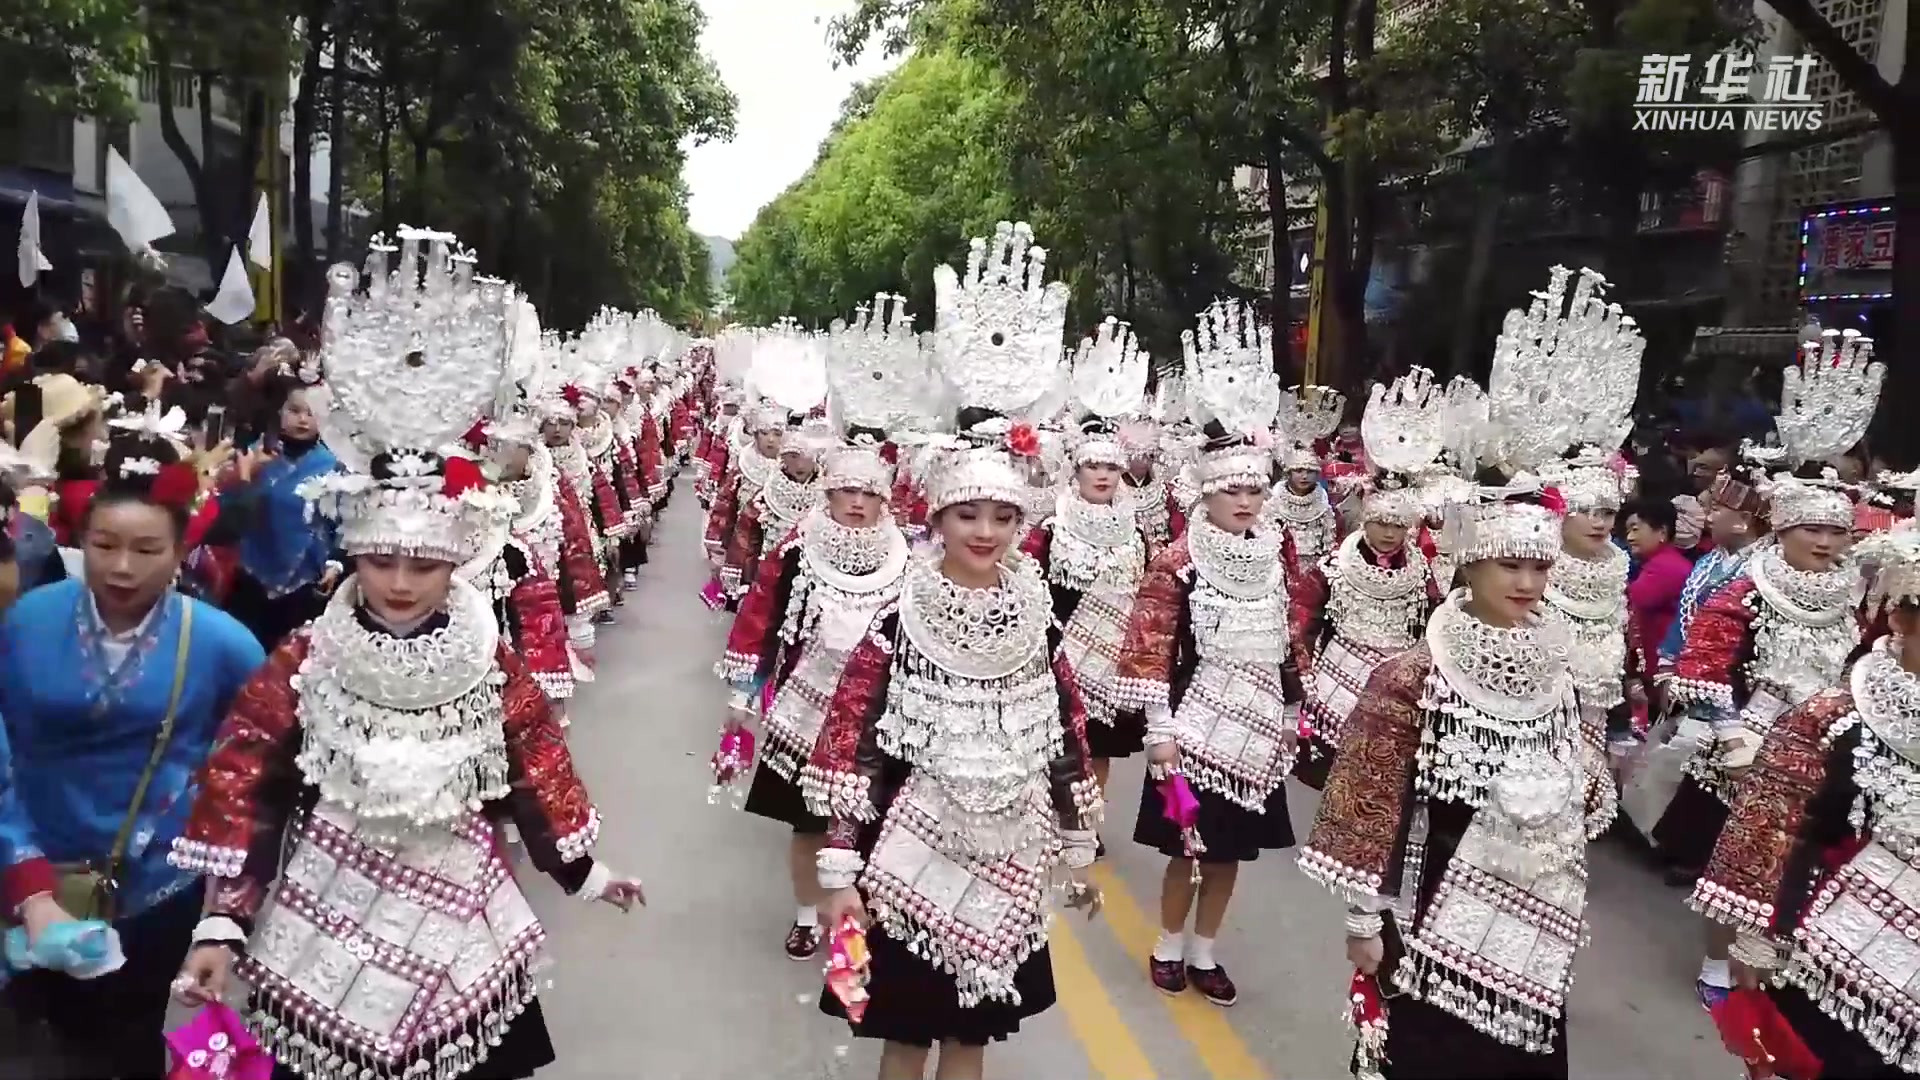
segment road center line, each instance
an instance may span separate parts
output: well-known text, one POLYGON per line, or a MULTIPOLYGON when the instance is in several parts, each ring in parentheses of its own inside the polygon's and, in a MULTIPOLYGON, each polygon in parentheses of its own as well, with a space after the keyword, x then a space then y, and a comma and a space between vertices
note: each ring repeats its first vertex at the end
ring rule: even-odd
POLYGON ((1096 975, 1082 945, 1068 924, 1082 919, 1078 912, 1059 912, 1049 932, 1049 945, 1059 1002, 1065 1010, 1070 1027, 1086 1053, 1096 1075, 1104 1080, 1151 1080, 1158 1075, 1096 975))
MULTIPOLYGON (((1164 1000, 1175 1024, 1213 1080, 1269 1080, 1268 1073, 1227 1021, 1222 1011, 1192 991, 1164 1000)), ((1158 935, 1156 920, 1149 919, 1142 907, 1134 900, 1121 879, 1106 863, 1095 863, 1092 877, 1104 895, 1102 918, 1118 938, 1138 978, 1146 978, 1145 961, 1151 953, 1158 935)))

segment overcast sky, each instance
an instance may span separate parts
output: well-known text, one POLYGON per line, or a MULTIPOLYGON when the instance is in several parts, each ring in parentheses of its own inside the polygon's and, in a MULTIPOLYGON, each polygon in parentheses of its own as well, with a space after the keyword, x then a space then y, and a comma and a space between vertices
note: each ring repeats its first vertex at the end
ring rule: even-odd
POLYGON ((836 68, 824 38, 829 18, 853 6, 849 0, 699 0, 709 19, 702 42, 739 101, 735 140, 692 149, 685 173, 691 192, 691 224, 701 234, 738 238, 759 210, 806 170, 854 83, 891 68, 894 61, 865 60, 854 68, 836 68))

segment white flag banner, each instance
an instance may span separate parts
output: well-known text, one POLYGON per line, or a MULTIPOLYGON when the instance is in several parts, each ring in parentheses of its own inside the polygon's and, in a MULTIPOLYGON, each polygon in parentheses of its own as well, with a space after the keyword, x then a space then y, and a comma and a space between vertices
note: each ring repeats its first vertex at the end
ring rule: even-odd
POLYGON ((107 197, 109 223, 132 251, 137 253, 149 249, 154 241, 173 234, 175 227, 164 206, 139 177, 116 148, 108 146, 107 197))
POLYGON ((248 233, 247 260, 263 270, 270 270, 272 266, 271 218, 267 194, 263 192, 260 196, 248 233))
POLYGON ((207 313, 224 324, 233 325, 250 317, 255 310, 256 302, 244 261, 237 245, 233 250, 215 297, 206 307, 207 313))
POLYGON ((18 277, 22 288, 33 288, 39 272, 51 268, 40 248, 41 232, 37 190, 29 193, 24 209, 19 233, 18 252, 18 277))

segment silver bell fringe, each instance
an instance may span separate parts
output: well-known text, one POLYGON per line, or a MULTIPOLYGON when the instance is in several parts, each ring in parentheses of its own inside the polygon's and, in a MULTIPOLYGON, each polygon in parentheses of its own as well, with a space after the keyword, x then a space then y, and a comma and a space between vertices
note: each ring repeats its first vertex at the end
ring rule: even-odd
POLYGON ((511 975, 494 1000, 461 1010, 447 1034, 432 1044, 407 1052, 373 1050, 343 1042, 344 1021, 314 1013, 282 1012, 287 1006, 276 1003, 253 1009, 245 1016, 249 1029, 277 1062, 309 1080, 455 1080, 486 1061, 503 1040, 508 1029, 537 995, 534 973, 522 968, 511 975))

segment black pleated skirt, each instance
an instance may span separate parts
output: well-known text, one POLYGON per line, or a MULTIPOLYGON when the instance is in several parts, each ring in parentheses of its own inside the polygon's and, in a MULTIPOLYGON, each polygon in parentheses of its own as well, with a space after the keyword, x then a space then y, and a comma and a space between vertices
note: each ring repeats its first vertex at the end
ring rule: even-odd
POLYGON ((1698 869, 1705 868, 1729 815, 1729 808, 1690 775, 1683 779, 1672 800, 1652 831, 1651 839, 1661 855, 1679 867, 1698 869))
POLYGON ((1146 731, 1146 718, 1141 710, 1120 711, 1111 725, 1090 719, 1087 723, 1087 735, 1090 757, 1097 759, 1110 759, 1125 758, 1141 752, 1146 731))
POLYGON ((827 819, 810 813, 797 784, 780 776, 762 761, 757 767, 743 807, 745 812, 790 825, 795 833, 806 835, 825 835, 828 827, 827 819))
MULTIPOLYGON (((979 1046, 1006 1039, 1019 1030, 1022 1021, 1051 1007, 1057 999, 1049 952, 1042 946, 1014 971, 1014 985, 1021 999, 1018 1005, 994 999, 966 1009, 960 1006, 953 978, 934 967, 875 925, 866 934, 871 956, 868 1006, 860 1023, 850 1025, 854 1036, 928 1047, 944 1040, 979 1046)), ((846 1019, 845 1009, 829 989, 822 988, 819 1008, 829 1016, 846 1019)))
MULTIPOLYGON (((1296 843, 1283 782, 1267 797, 1264 813, 1257 813, 1239 805, 1214 792, 1193 789, 1200 808, 1197 829, 1205 850, 1199 857, 1200 863, 1256 862, 1261 851, 1291 849, 1296 843)), ((1164 803, 1155 780, 1149 775, 1143 782, 1140 806, 1133 838, 1138 843, 1149 846, 1172 858, 1185 856, 1180 830, 1164 814, 1164 803)))

